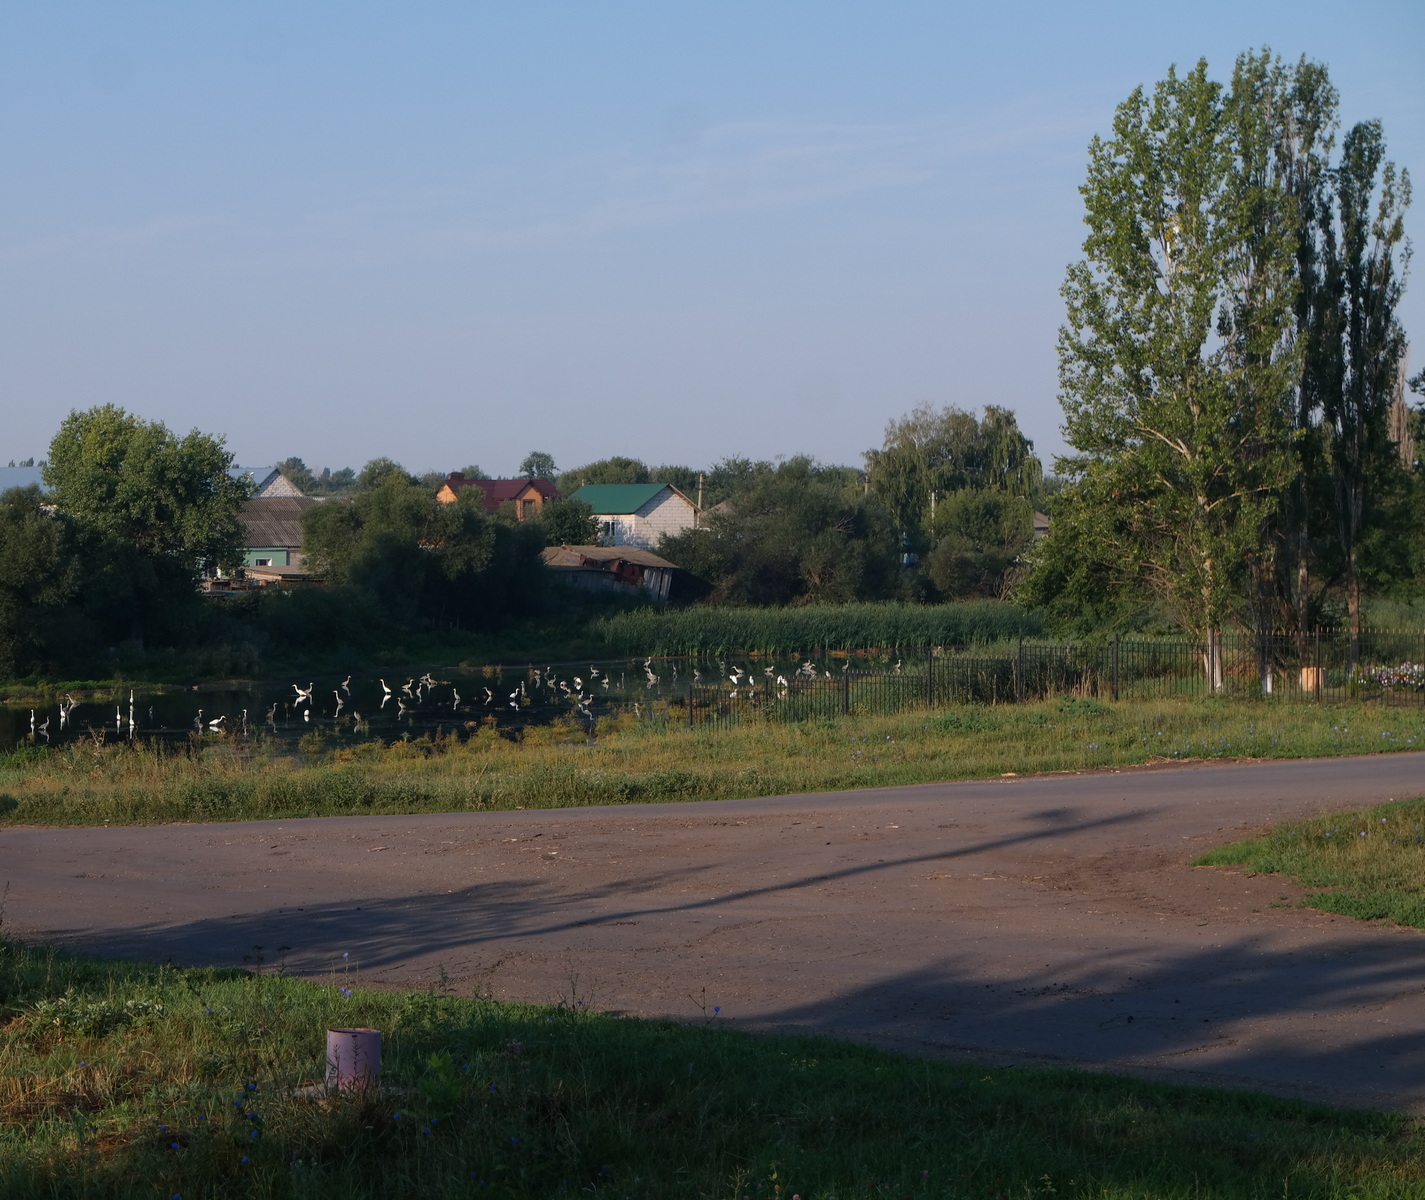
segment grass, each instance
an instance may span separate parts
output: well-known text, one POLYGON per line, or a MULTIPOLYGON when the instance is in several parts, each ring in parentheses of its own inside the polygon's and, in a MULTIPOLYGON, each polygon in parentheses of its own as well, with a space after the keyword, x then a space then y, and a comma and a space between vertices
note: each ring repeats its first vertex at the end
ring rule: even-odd
POLYGON ((1220 847, 1197 859, 1195 865, 1236 865, 1260 874, 1283 874, 1312 890, 1300 901, 1301 905, 1365 920, 1383 920, 1425 929, 1425 802, 1424 798, 1389 802, 1379 806, 1279 825, 1263 836, 1220 847))
POLYGON ((725 1027, 715 1005, 691 1025, 617 1018, 589 1011, 576 995, 548 1008, 441 994, 376 992, 335 970, 326 985, 266 973, 115 963, 0 941, 0 1170, 6 1197, 265 1197, 590 1197, 612 1200, 676 1197, 760 1200, 1061 1196, 1097 1200, 1137 1197, 1389 1197, 1422 1195, 1425 1139, 1416 1121, 1390 1114, 1342 1111, 1249 1093, 1184 1088, 1071 1071, 919 1061, 827 1039, 756 1037, 725 1027), (384 1031, 385 1090, 363 1097, 302 1097, 297 1090, 321 1079, 324 1029, 362 1024, 384 1031))
POLYGON ((1043 635, 1043 620, 1019 608, 996 600, 936 605, 869 603, 772 608, 737 608, 637 609, 601 618, 592 623, 591 632, 605 642, 611 652, 662 655, 716 655, 735 652, 790 654, 980 643, 1043 635))
POLYGON ((1301 705, 1178 700, 1112 705, 1066 697, 1058 701, 993 707, 975 706, 875 717, 836 717, 796 723, 754 722, 716 730, 642 724, 629 717, 601 722, 593 740, 577 724, 532 727, 514 741, 485 725, 464 739, 451 736, 382 745, 308 737, 301 755, 263 741, 200 736, 176 748, 83 741, 52 749, 30 746, 0 759, 0 823, 88 824, 272 818, 369 813, 495 810, 747 797, 1137 764, 1157 759, 1272 758, 1350 754, 1425 747, 1425 712, 1413 707, 1301 705))

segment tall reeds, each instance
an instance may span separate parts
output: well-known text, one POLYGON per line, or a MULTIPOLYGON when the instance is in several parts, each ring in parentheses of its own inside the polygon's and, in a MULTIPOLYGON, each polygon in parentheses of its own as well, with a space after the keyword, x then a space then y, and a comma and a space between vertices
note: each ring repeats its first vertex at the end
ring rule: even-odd
POLYGON ((987 601, 939 605, 917 605, 896 603, 776 608, 693 608, 677 610, 640 609, 597 620, 591 632, 617 653, 660 655, 727 654, 737 652, 784 654, 973 644, 1040 636, 1045 632, 1040 618, 1012 605, 987 601))

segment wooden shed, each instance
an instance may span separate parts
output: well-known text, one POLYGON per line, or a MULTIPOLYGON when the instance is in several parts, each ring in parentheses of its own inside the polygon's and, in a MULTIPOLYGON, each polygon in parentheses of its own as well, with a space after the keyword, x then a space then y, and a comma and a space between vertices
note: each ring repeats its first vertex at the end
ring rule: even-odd
POLYGON ((631 546, 613 547, 565 545, 546 548, 542 553, 543 562, 564 581, 573 586, 592 591, 626 588, 644 588, 658 601, 666 601, 677 566, 647 550, 631 546))

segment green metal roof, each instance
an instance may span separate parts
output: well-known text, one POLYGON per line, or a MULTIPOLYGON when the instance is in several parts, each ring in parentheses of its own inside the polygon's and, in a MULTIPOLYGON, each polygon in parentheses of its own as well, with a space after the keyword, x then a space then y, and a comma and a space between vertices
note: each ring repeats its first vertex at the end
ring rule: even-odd
POLYGON ((634 513, 651 499, 670 485, 662 483, 640 484, 588 484, 577 490, 569 499, 582 501, 590 505, 594 514, 620 515, 634 513))

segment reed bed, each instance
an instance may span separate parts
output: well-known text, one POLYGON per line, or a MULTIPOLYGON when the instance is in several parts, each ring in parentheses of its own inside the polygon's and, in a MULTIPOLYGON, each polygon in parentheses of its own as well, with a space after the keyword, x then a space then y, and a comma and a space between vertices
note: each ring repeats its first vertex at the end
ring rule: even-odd
POLYGON ((1041 619, 1015 606, 993 601, 935 605, 871 603, 773 608, 736 608, 640 609, 599 619, 590 631, 615 653, 659 655, 720 655, 738 652, 784 655, 833 651, 874 650, 983 643, 1041 636, 1044 631, 1041 619))
POLYGON ((450 736, 354 745, 312 738, 298 755, 258 740, 198 737, 179 747, 81 742, 54 749, 27 748, 0 760, 0 823, 76 825, 558 807, 735 798, 985 777, 1011 772, 1081 770, 1163 760, 1324 756, 1425 748, 1425 713, 1416 707, 1307 705, 1181 700, 1113 705, 1068 696, 1057 701, 816 719, 791 724, 753 719, 722 729, 641 722, 627 716, 601 721, 593 737, 576 722, 531 727, 512 738, 487 725, 465 740, 450 736))

